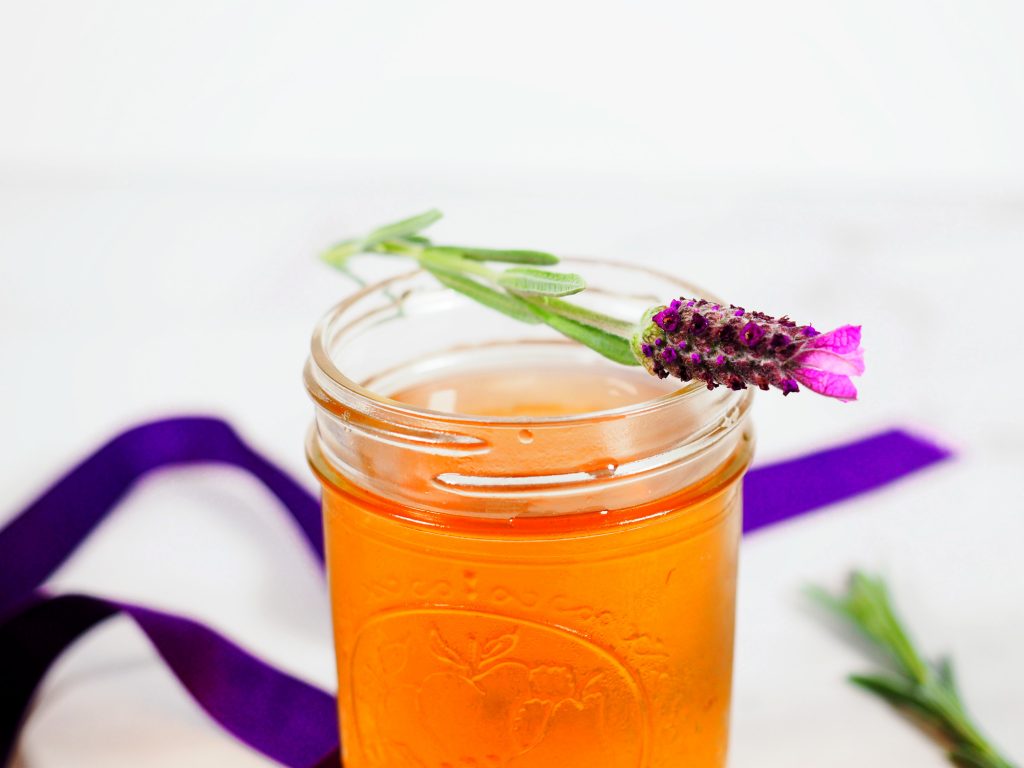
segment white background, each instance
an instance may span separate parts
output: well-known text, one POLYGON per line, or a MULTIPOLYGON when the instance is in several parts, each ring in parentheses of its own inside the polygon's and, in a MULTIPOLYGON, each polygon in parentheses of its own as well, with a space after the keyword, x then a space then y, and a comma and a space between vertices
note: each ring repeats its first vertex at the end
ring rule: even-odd
MULTIPOLYGON (((891 578, 902 608, 930 653, 954 652, 970 705, 986 728, 1019 760, 1024 756, 1024 579, 1018 564, 1024 525, 1018 475, 1021 462, 1019 282, 1024 241, 1023 6, 1008 2, 669 3, 483 2, 76 2, 0 3, 0 515, 11 515, 63 467, 119 428, 140 419, 184 411, 222 413, 277 459, 303 476, 302 440, 311 410, 298 378, 312 324, 349 287, 312 258, 324 243, 435 204, 448 213, 438 237, 642 260, 683 274, 736 302, 830 326, 862 321, 869 365, 859 404, 846 406, 805 397, 758 397, 759 456, 773 459, 895 424, 911 425, 958 447, 960 459, 884 491, 751 538, 744 546, 732 764, 736 767, 944 765, 938 751, 889 711, 841 682, 866 662, 827 631, 801 601, 800 587, 810 581, 837 585, 851 566, 879 569, 891 578)), ((333 679, 326 601, 315 569, 265 494, 228 470, 188 470, 147 480, 55 581, 56 588, 94 591, 193 613, 280 665, 328 687, 333 679)), ((130 625, 116 624, 93 632, 53 671, 25 732, 21 760, 34 768, 268 764, 225 737, 190 703, 130 625)))

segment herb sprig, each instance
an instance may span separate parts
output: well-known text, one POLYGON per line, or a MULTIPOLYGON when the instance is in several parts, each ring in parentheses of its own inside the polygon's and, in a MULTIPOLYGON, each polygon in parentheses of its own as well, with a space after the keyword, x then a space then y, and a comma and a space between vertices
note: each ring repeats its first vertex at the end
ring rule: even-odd
POLYGON ((826 333, 781 317, 702 299, 681 297, 648 310, 635 322, 628 322, 565 300, 587 288, 582 275, 551 270, 559 258, 544 251, 437 244, 421 233, 441 218, 441 212, 432 210, 376 229, 363 237, 339 242, 322 254, 323 260, 363 284, 350 269, 351 257, 364 253, 411 258, 444 285, 485 306, 521 322, 546 325, 619 364, 643 367, 652 375, 702 381, 710 390, 723 385, 737 391, 753 385, 765 391, 774 386, 785 395, 800 391, 801 385, 822 395, 846 401, 856 399, 857 391, 850 378, 864 373, 859 326, 845 325, 826 333))
POLYGON ((635 330, 635 325, 560 299, 582 292, 586 287, 585 279, 579 274, 542 269, 559 263, 558 257, 542 250, 502 249, 436 244, 420 233, 443 217, 439 210, 430 211, 378 228, 362 238, 346 240, 335 244, 321 255, 323 261, 338 269, 349 273, 349 260, 360 252, 411 258, 443 284, 481 304, 522 322, 533 324, 544 323, 566 336, 621 364, 640 365, 630 346, 630 340, 635 330), (517 265, 498 270, 489 265, 493 263, 517 265))
POLYGON ((948 751, 949 760, 961 768, 1015 768, 1014 764, 1000 754, 981 733, 968 714, 955 679, 951 659, 926 660, 913 643, 893 607, 888 588, 880 577, 854 572, 845 595, 834 596, 820 589, 810 590, 813 597, 848 621, 886 657, 892 667, 888 673, 851 675, 852 683, 881 698, 908 715, 939 740, 948 751))

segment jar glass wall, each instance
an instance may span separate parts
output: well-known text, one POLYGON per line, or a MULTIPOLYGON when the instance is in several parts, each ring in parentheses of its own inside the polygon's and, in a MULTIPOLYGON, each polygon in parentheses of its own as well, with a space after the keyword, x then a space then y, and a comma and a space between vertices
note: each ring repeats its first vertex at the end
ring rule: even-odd
MULTIPOLYGON (((717 768, 725 764, 731 679, 737 552, 741 526, 741 478, 750 460, 749 393, 691 385, 677 389, 637 369, 616 365, 540 326, 521 325, 438 285, 428 274, 411 273, 362 290, 326 316, 315 333, 305 381, 317 407, 307 453, 323 485, 326 547, 337 651, 343 754, 346 768, 505 766, 544 768, 578 765, 717 768)), ((567 264, 586 275, 590 288, 575 299, 616 317, 633 318, 660 299, 701 292, 664 275, 620 265, 583 261, 567 264)))

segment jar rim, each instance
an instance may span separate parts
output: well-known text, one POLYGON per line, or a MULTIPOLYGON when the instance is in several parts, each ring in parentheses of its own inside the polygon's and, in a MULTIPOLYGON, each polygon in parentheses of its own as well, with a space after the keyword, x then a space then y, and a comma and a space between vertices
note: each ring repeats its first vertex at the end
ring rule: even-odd
MULTIPOLYGON (((332 307, 318 322, 312 335, 310 353, 304 372, 306 386, 312 397, 321 405, 329 409, 332 401, 360 411, 371 409, 385 418, 404 420, 413 419, 444 425, 537 426, 568 426, 650 414, 673 408, 683 401, 708 391, 703 382, 694 380, 673 391, 635 403, 608 409, 552 416, 493 416, 442 411, 408 404, 374 391, 346 375, 333 360, 329 348, 331 335, 341 317, 367 297, 423 274, 424 270, 416 268, 362 287, 332 307)), ((614 260, 567 256, 563 261, 624 269, 647 274, 703 298, 720 301, 715 295, 679 278, 658 270, 614 260)), ((732 402, 725 409, 743 412, 749 408, 754 393, 750 389, 728 392, 732 402)), ((556 343, 577 344, 567 340, 556 343)))

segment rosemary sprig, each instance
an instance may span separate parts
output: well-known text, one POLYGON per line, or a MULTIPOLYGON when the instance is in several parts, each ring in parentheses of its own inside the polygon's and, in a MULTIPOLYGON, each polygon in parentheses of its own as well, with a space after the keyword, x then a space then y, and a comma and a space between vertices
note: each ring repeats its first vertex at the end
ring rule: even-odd
POLYGON ((847 620, 888 659, 891 669, 885 673, 850 676, 852 683, 878 696, 908 715, 944 745, 952 763, 963 768, 1015 768, 1013 763, 999 753, 984 737, 968 715, 955 679, 951 662, 947 657, 931 662, 922 657, 894 611, 888 588, 880 577, 853 572, 846 594, 834 596, 820 589, 810 590, 814 598, 847 620))
POLYGON ((420 233, 441 218, 440 211, 432 210, 374 230, 365 237, 338 242, 320 256, 328 264, 348 274, 350 259, 361 252, 411 258, 446 286, 465 295, 481 304, 522 322, 533 324, 543 323, 622 365, 640 365, 630 346, 630 339, 638 328, 634 324, 564 301, 564 297, 579 293, 587 287, 583 277, 575 273, 559 272, 541 268, 558 264, 558 257, 548 252, 519 249, 500 249, 436 244, 420 233), (515 265, 499 270, 489 266, 490 262, 515 265))

